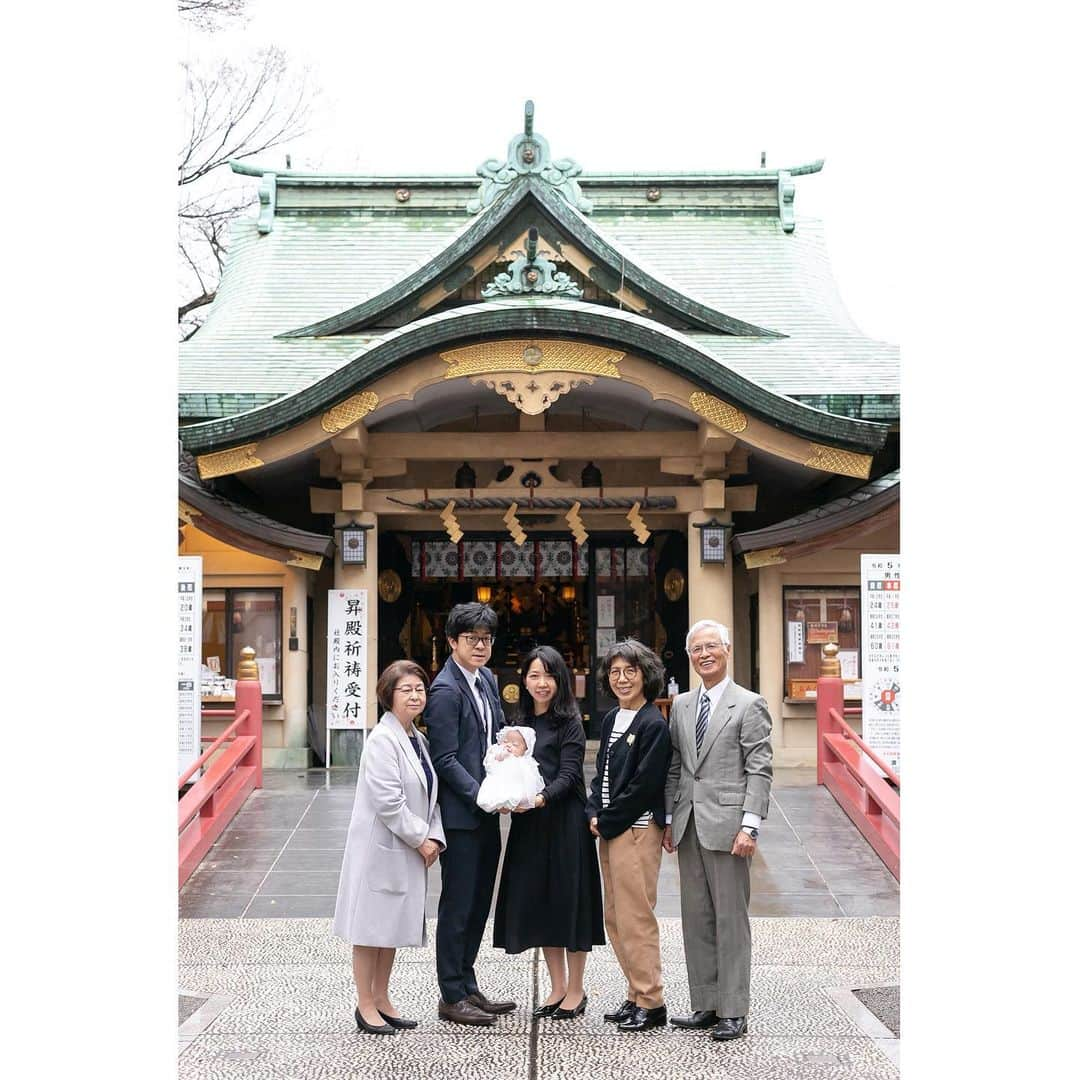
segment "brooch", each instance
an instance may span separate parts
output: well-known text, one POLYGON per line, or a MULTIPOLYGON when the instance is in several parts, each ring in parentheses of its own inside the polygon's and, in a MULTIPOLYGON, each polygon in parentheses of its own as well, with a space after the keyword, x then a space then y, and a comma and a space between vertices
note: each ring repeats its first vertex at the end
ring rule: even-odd
POLYGON ((635 734, 631 734, 627 736, 627 745, 632 746, 635 740, 635 734))

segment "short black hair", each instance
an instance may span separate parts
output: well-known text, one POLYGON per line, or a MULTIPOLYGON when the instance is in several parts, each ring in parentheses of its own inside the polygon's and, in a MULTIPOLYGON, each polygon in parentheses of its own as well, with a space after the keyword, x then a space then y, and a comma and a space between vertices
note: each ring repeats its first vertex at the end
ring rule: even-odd
POLYGON ((526 686, 526 677, 533 662, 539 660, 547 672, 555 678, 556 688, 549 710, 550 718, 557 727, 572 718, 580 719, 580 713, 574 693, 571 673, 565 659, 551 646, 542 645, 534 648, 522 659, 519 680, 519 708, 522 722, 534 727, 534 701, 526 686))
POLYGON ((445 627, 445 637, 455 639, 462 633, 477 630, 486 630, 494 634, 498 626, 498 614, 489 606, 475 601, 456 605, 449 612, 445 627))
POLYGON ((643 691, 647 702, 652 702, 662 695, 665 688, 665 668, 660 658, 654 651, 635 639, 627 638, 610 646, 602 655, 599 666, 599 677, 603 686, 609 685, 610 669, 614 660, 620 658, 628 661, 643 673, 643 691))

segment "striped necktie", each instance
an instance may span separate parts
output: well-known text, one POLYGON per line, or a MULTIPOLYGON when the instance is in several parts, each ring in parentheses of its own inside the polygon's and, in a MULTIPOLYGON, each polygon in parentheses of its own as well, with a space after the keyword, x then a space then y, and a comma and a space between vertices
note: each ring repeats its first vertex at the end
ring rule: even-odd
POLYGON ((700 751, 705 733, 708 726, 710 707, 710 703, 709 698, 703 687, 700 694, 699 707, 696 724, 696 749, 700 751))

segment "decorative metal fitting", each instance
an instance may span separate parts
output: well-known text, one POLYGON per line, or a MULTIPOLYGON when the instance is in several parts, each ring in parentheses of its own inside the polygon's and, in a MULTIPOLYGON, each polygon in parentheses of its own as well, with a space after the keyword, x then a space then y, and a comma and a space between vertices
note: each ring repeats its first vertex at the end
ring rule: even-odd
POLYGON ((400 187, 395 190, 395 198, 400 203, 406 203, 411 197, 411 190, 406 187, 400 187))
POLYGON ((653 186, 647 189, 646 194, 646 199, 651 202, 656 202, 660 200, 661 196, 661 191, 659 187, 653 186))

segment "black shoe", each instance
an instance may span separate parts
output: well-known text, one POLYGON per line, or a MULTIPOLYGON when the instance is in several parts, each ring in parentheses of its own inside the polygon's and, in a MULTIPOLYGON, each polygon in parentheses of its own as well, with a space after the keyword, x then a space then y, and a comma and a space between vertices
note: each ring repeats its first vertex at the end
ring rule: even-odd
POLYGON ((401 1030, 415 1029, 418 1025, 418 1021, 399 1017, 391 1017, 379 1010, 380 1015, 387 1024, 394 1028, 401 1030))
POLYGON ((663 1005, 652 1009, 645 1009, 636 1005, 632 1014, 628 1019, 618 1025, 618 1030, 626 1032, 643 1032, 653 1028, 665 1026, 667 1022, 667 1007, 663 1005))
POLYGON ((712 1027, 717 1024, 718 1018, 714 1010, 697 1010, 687 1017, 671 1017, 670 1022, 673 1027, 688 1029, 703 1029, 712 1027))
POLYGON ((564 999, 560 998, 557 1002, 536 1007, 532 1012, 532 1017, 537 1019, 542 1018, 548 1018, 553 1016, 558 1009, 564 999))
POLYGON ((566 1020, 575 1018, 584 1015, 588 999, 586 993, 579 1004, 573 1009, 567 1009, 559 1008, 552 1014, 552 1018, 556 1020, 566 1020))
POLYGON ((383 1035, 396 1033, 396 1029, 388 1025, 372 1025, 367 1023, 363 1018, 358 1008, 355 1008, 354 1013, 357 1026, 359 1030, 366 1033, 383 1035))
POLYGON ((717 1041, 727 1041, 747 1034, 748 1028, 746 1017, 736 1018, 719 1018, 711 1033, 711 1038, 717 1041))
POLYGON ((627 1000, 614 1011, 604 1014, 603 1018, 605 1022, 621 1023, 630 1018, 635 1007, 634 1002, 627 1000))
POLYGON ((492 1026, 494 1022, 494 1017, 473 1005, 467 998, 450 1005, 440 999, 438 1006, 438 1018, 461 1024, 471 1026, 492 1026))
POLYGON ((486 1013, 493 1015, 499 1015, 514 1011, 518 1007, 514 1001, 490 1001, 482 992, 478 990, 467 996, 465 1000, 486 1013))

